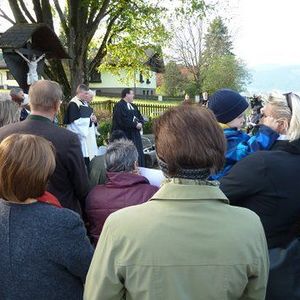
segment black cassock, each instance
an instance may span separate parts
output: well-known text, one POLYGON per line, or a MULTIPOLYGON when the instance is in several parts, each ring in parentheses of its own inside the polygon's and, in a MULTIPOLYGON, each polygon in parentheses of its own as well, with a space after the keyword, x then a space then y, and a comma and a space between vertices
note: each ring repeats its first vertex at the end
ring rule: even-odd
POLYGON ((140 131, 136 127, 137 123, 144 123, 144 120, 137 106, 133 104, 128 104, 125 100, 121 99, 114 107, 113 116, 112 130, 122 130, 125 134, 135 145, 137 149, 139 156, 138 162, 139 166, 143 167, 145 165, 144 158, 143 148, 140 131))

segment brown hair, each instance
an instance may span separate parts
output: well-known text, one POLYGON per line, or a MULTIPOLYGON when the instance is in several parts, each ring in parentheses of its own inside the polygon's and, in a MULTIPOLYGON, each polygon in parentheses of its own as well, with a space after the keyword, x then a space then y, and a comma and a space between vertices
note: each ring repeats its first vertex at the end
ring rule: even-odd
POLYGON ((89 91, 89 89, 87 85, 83 84, 79 84, 77 87, 76 92, 76 94, 80 94, 78 93, 85 91, 83 92, 89 91))
POLYGON ((42 112, 47 112, 52 109, 55 109, 58 104, 59 104, 61 100, 63 95, 62 90, 59 84, 56 82, 48 80, 40 80, 35 82, 30 86, 29 93, 30 105, 33 110, 44 111, 42 112))
POLYGON ((172 108, 167 111, 154 122, 154 129, 156 149, 158 157, 166 163, 169 176, 174 177, 178 173, 179 169, 209 169, 211 173, 215 172, 221 169, 225 161, 225 150, 226 144, 224 134, 212 112, 203 107, 197 106, 180 106, 172 108))
POLYGON ((40 196, 45 192, 48 180, 54 171, 56 165, 55 160, 54 148, 51 143, 42 137, 25 134, 12 134, 0 143, 0 197, 1 197, 8 201, 23 202, 29 198, 36 198, 40 196))

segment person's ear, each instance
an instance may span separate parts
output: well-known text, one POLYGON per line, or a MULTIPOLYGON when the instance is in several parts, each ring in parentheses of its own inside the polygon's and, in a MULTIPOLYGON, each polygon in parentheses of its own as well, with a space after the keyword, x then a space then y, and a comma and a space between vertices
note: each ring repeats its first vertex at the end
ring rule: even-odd
POLYGON ((62 101, 58 100, 60 101, 55 102, 54 106, 54 110, 57 112, 59 111, 60 107, 62 101))
POLYGON ((287 120, 286 119, 282 119, 278 121, 278 132, 282 134, 286 134, 288 130, 289 125, 287 120))
POLYGON ((132 172, 135 174, 139 174, 138 162, 136 160, 134 163, 134 168, 132 172))

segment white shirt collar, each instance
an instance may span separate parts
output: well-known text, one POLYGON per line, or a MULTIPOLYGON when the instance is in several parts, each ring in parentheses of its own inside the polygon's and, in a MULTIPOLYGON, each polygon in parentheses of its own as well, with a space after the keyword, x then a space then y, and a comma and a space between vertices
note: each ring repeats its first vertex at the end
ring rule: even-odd
POLYGON ((128 110, 134 110, 134 107, 128 102, 127 101, 127 106, 128 110))
POLYGON ((287 135, 280 134, 277 140, 288 140, 288 139, 287 135))

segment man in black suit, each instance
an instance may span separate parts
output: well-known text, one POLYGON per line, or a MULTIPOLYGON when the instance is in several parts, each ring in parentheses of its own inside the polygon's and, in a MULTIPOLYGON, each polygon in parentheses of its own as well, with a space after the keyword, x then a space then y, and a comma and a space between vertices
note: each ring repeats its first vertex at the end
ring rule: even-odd
MULTIPOLYGON (((31 113, 25 121, 8 125, 4 127, 0 128, 0 141, 14 133, 26 133, 41 136, 47 139, 54 145, 56 152, 56 169, 50 180, 48 187, 48 191, 57 197, 62 206, 73 210, 81 214, 89 187, 87 171, 84 162, 80 143, 77 135, 63 128, 60 128, 53 124, 55 116, 59 109, 62 97, 62 91, 58 83, 46 80, 39 80, 31 85, 29 93, 31 113)), ((38 167, 43 168, 43 166, 38 167)))
POLYGON ((129 88, 124 88, 121 95, 122 99, 115 105, 113 113, 112 127, 112 131, 117 130, 121 130, 126 134, 127 138, 131 140, 137 148, 139 157, 138 158, 138 163, 140 167, 145 167, 143 148, 141 137, 141 132, 144 122, 143 116, 141 114, 137 106, 132 103, 134 98, 134 94, 133 90, 129 88))

